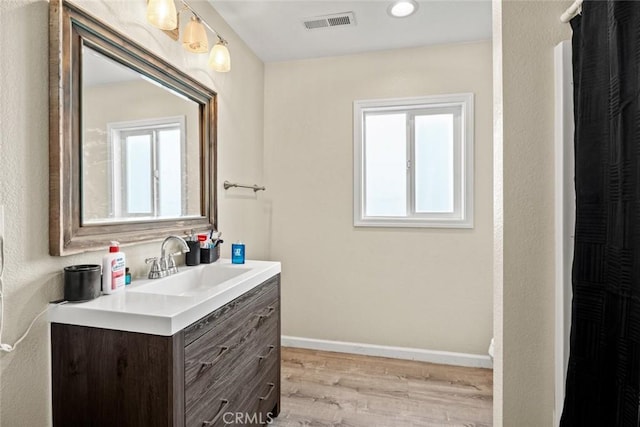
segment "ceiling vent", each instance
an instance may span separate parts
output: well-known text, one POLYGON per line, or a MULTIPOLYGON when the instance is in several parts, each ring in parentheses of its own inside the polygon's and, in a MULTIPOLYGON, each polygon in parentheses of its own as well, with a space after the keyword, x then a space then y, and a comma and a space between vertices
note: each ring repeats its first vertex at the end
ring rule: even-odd
POLYGON ((311 30, 340 26, 348 26, 356 24, 354 12, 346 12, 343 13, 328 15, 319 16, 310 18, 306 18, 303 22, 306 29, 311 30))

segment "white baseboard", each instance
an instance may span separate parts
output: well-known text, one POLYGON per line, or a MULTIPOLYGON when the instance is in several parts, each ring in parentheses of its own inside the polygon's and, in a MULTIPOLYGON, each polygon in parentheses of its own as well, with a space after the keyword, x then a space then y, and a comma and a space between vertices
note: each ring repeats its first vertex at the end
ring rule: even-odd
POLYGON ((493 368, 492 359, 487 355, 482 355, 400 347, 384 346, 371 344, 355 343, 287 336, 282 335, 281 340, 281 346, 345 353, 419 361, 440 364, 470 367, 493 368))

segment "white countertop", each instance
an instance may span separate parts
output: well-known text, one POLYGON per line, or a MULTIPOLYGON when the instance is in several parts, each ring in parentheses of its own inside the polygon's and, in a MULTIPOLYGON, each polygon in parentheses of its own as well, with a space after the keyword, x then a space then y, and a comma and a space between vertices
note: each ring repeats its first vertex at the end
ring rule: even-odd
POLYGON ((227 269, 237 268, 246 271, 204 291, 188 295, 176 295, 154 294, 152 288, 155 283, 160 284, 164 279, 146 280, 136 280, 123 291, 109 295, 104 295, 90 301, 81 303, 52 304, 49 309, 48 318, 50 322, 169 336, 174 334, 281 272, 281 264, 277 262, 248 260, 243 264, 231 264, 230 260, 223 259, 211 264, 203 264, 192 267, 185 266, 179 267, 179 272, 170 278, 189 278, 203 276, 206 270, 222 265, 227 269), (146 289, 145 293, 134 291, 138 286, 146 289))

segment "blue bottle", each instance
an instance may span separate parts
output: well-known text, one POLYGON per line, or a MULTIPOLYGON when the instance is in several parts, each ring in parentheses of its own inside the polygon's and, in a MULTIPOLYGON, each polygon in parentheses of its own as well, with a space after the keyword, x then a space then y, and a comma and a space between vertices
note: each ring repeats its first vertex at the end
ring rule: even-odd
POLYGON ((242 242, 232 243, 232 263, 235 264, 244 264, 245 262, 245 246, 242 242))

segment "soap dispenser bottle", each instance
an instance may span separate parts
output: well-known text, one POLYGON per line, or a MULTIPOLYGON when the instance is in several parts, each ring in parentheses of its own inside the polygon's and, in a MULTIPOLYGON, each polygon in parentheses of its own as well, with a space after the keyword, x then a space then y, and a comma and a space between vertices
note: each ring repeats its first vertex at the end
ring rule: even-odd
POLYGON ((109 253, 103 257, 102 284, 102 290, 103 294, 111 294, 123 290, 125 286, 125 254, 119 250, 119 242, 111 242, 109 249, 109 253))

